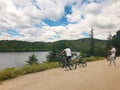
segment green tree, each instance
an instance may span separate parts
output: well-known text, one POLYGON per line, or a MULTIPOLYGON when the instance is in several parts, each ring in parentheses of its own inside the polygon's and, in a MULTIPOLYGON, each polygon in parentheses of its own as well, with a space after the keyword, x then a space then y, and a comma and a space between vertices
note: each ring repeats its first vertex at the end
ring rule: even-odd
POLYGON ((61 59, 58 57, 61 51, 65 48, 66 48, 66 44, 65 41, 61 41, 61 42, 54 43, 53 47, 51 51, 47 57, 48 61, 51 62, 57 62, 61 59))
POLYGON ((94 56, 95 54, 94 47, 95 49, 94 44, 94 36, 93 27, 91 27, 90 36, 91 41, 90 42, 90 49, 88 53, 89 55, 94 56))
POLYGON ((110 45, 114 45, 116 47, 117 51, 117 55, 120 55, 120 30, 119 30, 115 33, 117 34, 113 36, 112 39, 109 40, 107 44, 107 47, 108 49, 110 45))
POLYGON ((38 64, 38 60, 34 54, 30 56, 29 55, 29 60, 27 61, 26 62, 31 65, 36 64, 38 64))

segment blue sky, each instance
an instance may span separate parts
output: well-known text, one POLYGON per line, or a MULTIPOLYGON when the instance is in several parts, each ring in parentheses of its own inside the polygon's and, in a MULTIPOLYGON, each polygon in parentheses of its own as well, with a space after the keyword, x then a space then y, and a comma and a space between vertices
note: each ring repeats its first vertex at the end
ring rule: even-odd
MULTIPOLYGON (((72 22, 70 22, 67 20, 67 17, 66 17, 68 14, 72 14, 72 6, 69 6, 69 5, 64 6, 64 13, 63 16, 59 20, 54 21, 49 19, 45 19, 42 21, 48 25, 50 26, 65 26, 68 25, 69 23, 72 23, 72 22)), ((73 23, 74 23, 74 22, 73 23)))
POLYGON ((116 32, 116 31, 120 29, 120 12, 119 14, 120 10, 119 11, 120 5, 120 1, 118 0, 0 0, 0 31, 1 29, 0 36, 0 40, 12 40, 33 41, 38 41, 51 42, 61 40, 74 40, 82 38, 89 38, 91 27, 95 28, 94 29, 94 38, 105 40, 106 40, 110 32, 113 36, 116 32))

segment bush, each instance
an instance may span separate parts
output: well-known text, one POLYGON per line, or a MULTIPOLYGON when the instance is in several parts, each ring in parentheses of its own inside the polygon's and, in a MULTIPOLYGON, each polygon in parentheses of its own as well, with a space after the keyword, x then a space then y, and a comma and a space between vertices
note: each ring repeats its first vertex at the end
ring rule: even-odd
POLYGON ((3 70, 0 72, 0 79, 1 81, 4 80, 13 78, 18 76, 21 75, 21 70, 20 69, 12 68, 7 68, 3 70))
POLYGON ((30 56, 29 55, 29 60, 27 61, 26 62, 31 65, 34 64, 38 64, 38 60, 34 54, 30 56))

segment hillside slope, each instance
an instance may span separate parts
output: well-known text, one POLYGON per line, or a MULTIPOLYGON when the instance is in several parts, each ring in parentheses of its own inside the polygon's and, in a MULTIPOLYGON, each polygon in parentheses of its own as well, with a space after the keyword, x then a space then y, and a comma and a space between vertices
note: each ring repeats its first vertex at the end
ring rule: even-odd
MULTIPOLYGON (((91 39, 87 38, 83 39, 73 40, 63 40, 55 42, 46 42, 48 43, 42 42, 30 42, 22 41, 10 40, 12 41, 4 40, 0 41, 0 52, 23 52, 38 51, 49 51, 53 50, 54 46, 55 47, 62 49, 66 47, 67 46, 69 46, 72 50, 73 51, 83 52, 87 53, 86 52, 88 53, 91 47, 91 39)), ((106 52, 105 50, 107 41, 103 40, 94 39, 94 45, 95 53, 96 51, 98 55, 101 55, 103 53, 104 56, 104 52, 105 54, 106 52)))

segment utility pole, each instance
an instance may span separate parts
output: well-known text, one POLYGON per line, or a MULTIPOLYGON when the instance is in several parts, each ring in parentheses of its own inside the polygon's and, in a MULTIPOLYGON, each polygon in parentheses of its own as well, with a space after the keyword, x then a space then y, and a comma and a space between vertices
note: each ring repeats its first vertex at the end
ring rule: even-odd
POLYGON ((91 41, 90 44, 90 55, 94 56, 94 36, 93 27, 91 27, 90 36, 91 41))

